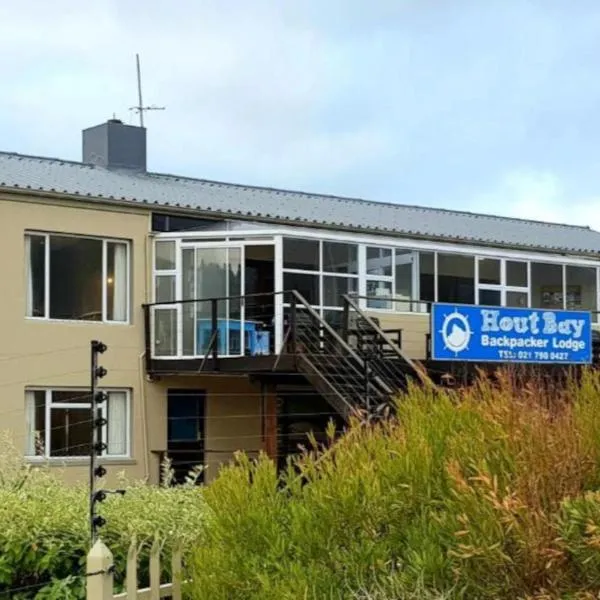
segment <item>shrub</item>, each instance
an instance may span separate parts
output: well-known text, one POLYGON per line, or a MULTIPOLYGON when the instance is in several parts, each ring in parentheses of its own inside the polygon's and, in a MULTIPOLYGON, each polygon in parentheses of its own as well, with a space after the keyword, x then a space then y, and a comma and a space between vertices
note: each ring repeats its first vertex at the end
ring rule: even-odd
POLYGON ((577 597, 600 588, 600 520, 596 490, 600 475, 600 374, 588 370, 580 381, 568 378, 562 391, 541 380, 525 384, 506 371, 493 381, 483 377, 470 388, 443 391, 414 386, 398 402, 396 417, 375 425, 352 424, 346 434, 324 449, 310 449, 279 477, 274 464, 264 456, 254 462, 240 454, 237 464, 226 468, 204 493, 208 509, 205 534, 192 558, 190 594, 197 599, 398 598, 531 598, 577 597))
MULTIPOLYGON (((10 441, 8 435, 0 435, 0 598, 6 591, 18 588, 29 588, 20 594, 8 593, 11 598, 23 597, 56 598, 66 599, 83 597, 86 554, 89 548, 89 496, 86 484, 67 486, 45 466, 34 467, 25 463, 10 441)), ((123 479, 121 484, 127 491, 124 497, 109 497, 100 509, 108 524, 102 529, 102 538, 114 554, 116 570, 115 579, 118 585, 123 582, 127 553, 131 541, 134 537, 143 549, 139 577, 147 580, 147 559, 152 542, 157 537, 168 547, 180 542, 188 549, 201 537, 205 511, 201 493, 198 488, 192 485, 181 487, 151 487, 142 482, 129 482, 123 479)), ((169 561, 164 561, 168 571, 169 561)))

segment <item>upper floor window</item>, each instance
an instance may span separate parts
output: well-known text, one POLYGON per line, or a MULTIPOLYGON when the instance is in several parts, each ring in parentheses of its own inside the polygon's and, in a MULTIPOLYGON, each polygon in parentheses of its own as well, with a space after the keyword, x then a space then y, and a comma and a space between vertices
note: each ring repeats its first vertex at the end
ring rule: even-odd
POLYGON ((25 237, 26 253, 27 316, 39 318, 83 321, 124 322, 129 321, 129 246, 127 242, 85 237, 49 234, 28 233, 25 237))

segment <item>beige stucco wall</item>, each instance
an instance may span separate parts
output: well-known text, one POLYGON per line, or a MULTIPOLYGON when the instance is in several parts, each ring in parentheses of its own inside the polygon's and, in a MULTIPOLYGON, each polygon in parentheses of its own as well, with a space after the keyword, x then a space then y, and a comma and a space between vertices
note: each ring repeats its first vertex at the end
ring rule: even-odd
POLYGON ((242 450, 255 457, 262 448, 262 398, 260 386, 251 384, 247 376, 223 376, 215 375, 189 376, 163 378, 146 386, 146 399, 148 410, 148 430, 149 450, 151 455, 150 478, 151 483, 157 483, 160 466, 160 453, 167 450, 167 392, 169 388, 203 390, 206 394, 205 417, 205 480, 209 481, 215 477, 221 465, 230 462, 236 450, 242 450))
MULTIPOLYGON (((144 328, 141 306, 146 298, 147 270, 145 249, 149 231, 149 212, 134 212, 117 208, 85 207, 84 203, 67 205, 51 204, 42 200, 26 201, 0 194, 0 235, 3 250, 0 254, 0 272, 2 279, 0 322, 1 339, 0 344, 0 430, 9 429, 19 450, 25 448, 24 390, 28 386, 89 388, 90 341, 97 338, 107 344, 109 350, 101 357, 101 363, 109 371, 102 383, 107 387, 124 387, 132 391, 132 460, 119 461, 109 468, 109 474, 114 477, 118 471, 125 471, 128 476, 136 478, 146 475, 142 438, 138 431, 142 422, 141 387, 144 378, 140 356, 144 349, 144 328), (126 325, 70 322, 44 322, 26 319, 26 279, 24 234, 27 230, 121 238, 131 241, 131 323, 126 325)), ((84 460, 60 470, 67 480, 86 480, 88 467, 84 460)))
POLYGON ((373 311, 369 311, 369 316, 377 318, 382 329, 387 330, 402 329, 402 349, 408 357, 417 360, 422 360, 426 358, 426 334, 430 332, 430 315, 426 313, 398 313, 396 314, 373 311))
MULTIPOLYGON (((108 469, 108 485, 116 484, 120 472, 132 479, 144 479, 157 484, 159 477, 159 453, 167 449, 167 389, 172 388, 193 388, 206 390, 205 448, 206 480, 213 479, 221 465, 231 460, 235 451, 242 449, 255 456, 262 447, 261 387, 251 384, 247 376, 180 376, 151 382, 146 378, 144 360, 144 328, 142 304, 147 301, 150 278, 149 212, 73 202, 0 195, 0 235, 5 251, 0 253, 0 273, 2 277, 2 310, 0 314, 1 341, 0 346, 0 430, 9 430, 18 450, 25 450, 25 390, 28 386, 89 388, 90 340, 99 339, 109 347, 99 362, 109 371, 102 381, 104 387, 126 388, 131 390, 131 459, 101 459, 108 469), (26 277, 24 233, 28 230, 127 239, 131 245, 131 323, 126 325, 76 322, 40 321, 26 318, 26 277)), ((88 481, 88 463, 85 459, 69 460, 52 459, 48 464, 67 481, 88 481)))

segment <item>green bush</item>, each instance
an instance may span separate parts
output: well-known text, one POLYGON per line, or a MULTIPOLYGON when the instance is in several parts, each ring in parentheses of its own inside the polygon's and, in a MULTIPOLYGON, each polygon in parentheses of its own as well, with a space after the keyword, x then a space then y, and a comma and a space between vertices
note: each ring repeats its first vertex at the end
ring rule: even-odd
MULTIPOLYGON (((87 485, 66 485, 45 466, 38 468, 25 464, 6 434, 0 437, 0 598, 83 598, 86 553, 89 549, 89 498, 87 485), (20 592, 10 590, 26 588, 20 592)), ((120 485, 127 490, 125 496, 109 496, 99 510, 108 522, 101 532, 102 538, 114 554, 117 586, 123 583, 127 552, 133 538, 143 548, 139 576, 143 581, 148 577, 147 559, 152 542, 157 536, 169 551, 174 544, 183 544, 187 550, 200 538, 203 528, 205 509, 200 490, 194 485, 179 487, 152 487, 140 482, 129 482, 123 479, 120 485)), ((165 562, 165 576, 169 576, 170 560, 165 562)))
POLYGON ((199 600, 371 598, 575 598, 600 589, 600 496, 595 494, 600 478, 600 373, 588 371, 581 382, 569 381, 563 391, 540 382, 525 384, 506 373, 494 382, 484 378, 470 388, 449 392, 413 386, 398 402, 397 417, 368 427, 357 423, 327 448, 307 452, 280 477, 267 457, 254 462, 240 454, 237 464, 224 469, 203 495, 208 508, 205 534, 192 556, 190 596, 199 600))

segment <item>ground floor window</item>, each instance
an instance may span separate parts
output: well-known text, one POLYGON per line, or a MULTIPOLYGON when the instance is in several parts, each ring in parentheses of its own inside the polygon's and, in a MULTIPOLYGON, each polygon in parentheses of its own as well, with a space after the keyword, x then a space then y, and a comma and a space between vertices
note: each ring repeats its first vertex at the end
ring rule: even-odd
MULTIPOLYGON (((26 455, 30 457, 88 457, 90 453, 91 431, 91 410, 89 390, 79 389, 29 389, 25 391, 26 413, 26 455)), ((130 455, 130 393, 126 390, 107 390, 108 400, 100 405, 103 417, 107 422, 102 431, 103 442, 107 445, 105 456, 126 457, 130 455)))

